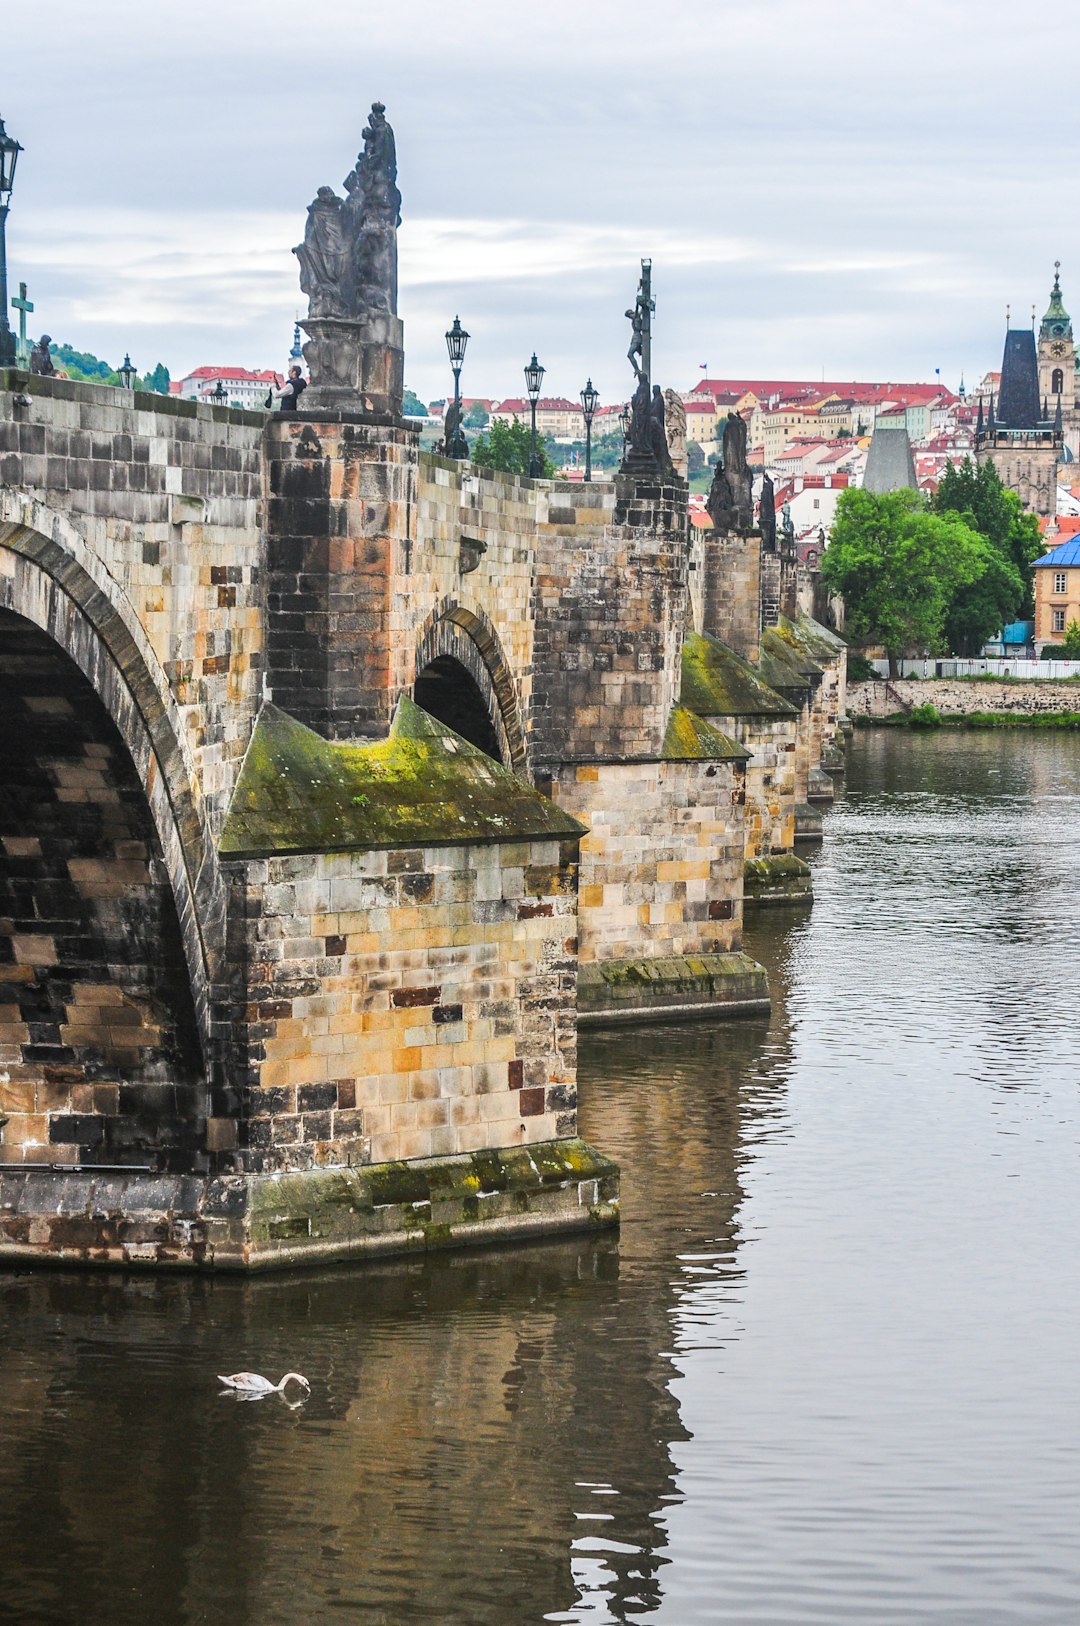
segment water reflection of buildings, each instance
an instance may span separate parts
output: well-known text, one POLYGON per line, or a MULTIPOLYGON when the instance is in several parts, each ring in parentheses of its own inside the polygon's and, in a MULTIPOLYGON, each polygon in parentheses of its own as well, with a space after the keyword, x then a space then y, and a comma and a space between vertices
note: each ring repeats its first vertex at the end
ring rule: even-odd
MULTIPOLYGON (((775 1105, 774 1069, 762 1061, 786 1036, 752 1023, 589 1038, 583 1068, 587 1131, 619 1151, 627 1213, 621 1236, 306 1277, 245 1283, 24 1277, 7 1281, 1 1481, 8 1577, 23 1622, 82 1618, 126 1622, 259 1621, 261 1626, 330 1621, 467 1623, 574 1620, 581 1586, 599 1592, 591 1618, 641 1619, 661 1603, 665 1508, 680 1497, 670 1449, 687 1434, 671 1391, 670 1352, 703 1280, 679 1256, 713 1260, 708 1287, 739 1272, 737 1228, 743 1143, 775 1105), (292 1365, 310 1375, 315 1393, 301 1411, 218 1399, 213 1374, 247 1366, 276 1374, 292 1365)), ((710 1337, 725 1338, 722 1303, 710 1305, 710 1337)))

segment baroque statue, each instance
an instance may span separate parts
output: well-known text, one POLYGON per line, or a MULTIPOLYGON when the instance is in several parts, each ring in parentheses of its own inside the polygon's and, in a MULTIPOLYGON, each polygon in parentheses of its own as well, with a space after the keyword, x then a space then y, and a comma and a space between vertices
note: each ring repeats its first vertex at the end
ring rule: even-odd
POLYGON ((747 427, 744 418, 729 412, 724 430, 721 461, 717 464, 706 505, 715 530, 750 530, 753 521, 752 481, 747 462, 747 427))
POLYGON ((30 370, 32 374, 43 376, 52 376, 56 374, 56 369, 50 352, 51 338, 48 334, 44 334, 34 346, 31 351, 30 358, 30 370))
POLYGON ((682 479, 688 478, 687 431, 687 422, 685 405, 677 392, 670 388, 664 391, 666 438, 669 458, 676 474, 682 479))
POLYGON ((344 184, 346 195, 343 200, 328 186, 321 186, 309 209, 304 241, 293 250, 300 262, 301 288, 309 297, 309 316, 361 321, 372 312, 397 314, 397 228, 400 223, 401 196, 396 183, 396 148, 392 127, 386 122, 384 104, 375 102, 363 134, 364 147, 344 184))
POLYGON ((302 324, 310 338, 303 351, 311 372, 311 388, 304 403, 307 413, 325 407, 400 418, 403 384, 403 335, 397 312, 398 274, 397 229, 401 221, 395 138, 381 102, 374 102, 362 134, 363 146, 345 182, 343 198, 329 186, 320 186, 308 210, 304 239, 294 250, 300 265, 300 285, 308 300, 308 315, 302 324))
POLYGON ((763 549, 772 552, 776 551, 777 541, 777 532, 775 506, 775 489, 770 475, 766 472, 763 477, 759 502, 759 529, 761 536, 763 549))

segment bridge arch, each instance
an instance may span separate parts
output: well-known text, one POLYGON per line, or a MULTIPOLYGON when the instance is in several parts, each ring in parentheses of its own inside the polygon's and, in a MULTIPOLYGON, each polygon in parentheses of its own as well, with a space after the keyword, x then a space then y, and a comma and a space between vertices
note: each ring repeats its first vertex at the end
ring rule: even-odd
POLYGON ((529 776, 528 755, 516 682, 495 629, 483 610, 448 598, 434 610, 421 630, 416 653, 414 698, 444 721, 523 777, 529 776), (437 690, 432 679, 440 683, 455 703, 438 710, 437 690), (482 706, 491 730, 490 740, 485 744, 476 708, 482 706), (476 725, 471 733, 468 727, 470 709, 476 725), (453 695, 455 672, 462 675, 453 695))
POLYGON ((168 683, 133 609, 114 579, 65 517, 16 491, 0 491, 0 606, 44 633, 83 674, 120 735, 145 798, 174 900, 203 1060, 209 1064, 213 991, 225 968, 226 895, 215 846, 205 818, 196 770, 168 683))

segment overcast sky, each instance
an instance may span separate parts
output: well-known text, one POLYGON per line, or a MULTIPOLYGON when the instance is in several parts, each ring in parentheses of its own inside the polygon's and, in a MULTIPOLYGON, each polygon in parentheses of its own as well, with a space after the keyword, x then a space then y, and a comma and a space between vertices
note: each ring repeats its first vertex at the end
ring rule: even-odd
POLYGON ((340 185, 354 161, 370 101, 383 99, 396 132, 403 206, 400 309, 406 328, 406 382, 428 399, 450 384, 443 333, 456 313, 471 334, 462 391, 497 396, 522 393, 522 368, 534 348, 548 369, 544 391, 575 396, 590 373, 605 400, 623 399, 630 386, 627 321, 642 254, 654 259, 654 376, 681 389, 701 376, 822 377, 956 382, 1000 365, 1006 303, 1016 324, 1045 309, 1055 257, 1061 259, 1066 304, 1080 315, 1080 231, 1072 204, 1075 112, 1071 84, 1080 31, 1072 6, 1018 8, 1012 0, 530 0, 27 0, 4 8, 0 114, 24 146, 8 228, 10 284, 26 279, 37 308, 30 327, 118 362, 126 349, 141 369, 163 359, 175 376, 200 363, 283 367, 301 302, 294 246, 318 184, 340 185))

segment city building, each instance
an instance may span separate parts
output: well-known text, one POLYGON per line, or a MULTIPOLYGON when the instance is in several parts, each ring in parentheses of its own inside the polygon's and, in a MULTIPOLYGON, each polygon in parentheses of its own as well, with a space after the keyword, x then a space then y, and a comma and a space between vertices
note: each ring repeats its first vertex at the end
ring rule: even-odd
POLYGON ((1040 395, 1053 414, 1060 405, 1064 439, 1074 456, 1080 449, 1080 413, 1077 409, 1077 358, 1071 319, 1063 304, 1060 283, 1060 262, 1055 262, 1055 274, 1049 305, 1040 325, 1037 350, 1040 395))
POLYGON ((226 393, 228 405, 251 410, 264 408, 269 390, 279 390, 285 381, 282 374, 272 370, 252 370, 231 366, 200 366, 176 383, 170 390, 181 398, 198 401, 210 401, 220 382, 226 393))
POLYGON ((1040 653, 1043 645, 1049 643, 1059 644, 1069 624, 1074 621, 1080 622, 1080 536, 1074 536, 1035 561, 1033 568, 1035 608, 1035 644, 1040 653))
POLYGON ((917 489, 916 473, 905 411, 877 415, 867 458, 862 488, 877 495, 905 488, 917 489))

